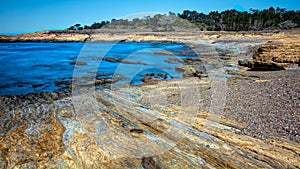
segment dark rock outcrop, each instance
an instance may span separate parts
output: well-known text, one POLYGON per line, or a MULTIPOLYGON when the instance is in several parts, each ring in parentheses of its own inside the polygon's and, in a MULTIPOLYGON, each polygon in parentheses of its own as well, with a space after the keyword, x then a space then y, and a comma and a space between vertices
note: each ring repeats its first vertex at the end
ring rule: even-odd
POLYGON ((238 64, 241 66, 247 67, 251 69, 249 70, 258 71, 272 71, 281 70, 285 70, 284 66, 283 66, 279 64, 274 62, 258 61, 239 60, 238 59, 238 64))
POLYGON ((251 70, 258 71, 272 71, 281 70, 285 70, 285 68, 279 64, 278 64, 274 62, 268 62, 254 61, 250 61, 248 62, 248 66, 251 70))
POLYGON ((246 60, 238 60, 238 65, 248 67, 249 61, 245 59, 246 60))
POLYGON ((167 75, 169 74, 159 73, 158 74, 152 73, 145 73, 143 76, 145 77, 140 80, 145 84, 154 84, 161 80, 167 80, 169 78, 173 79, 172 78, 174 77, 167 75))
POLYGON ((200 65, 184 65, 180 66, 177 66, 175 67, 176 71, 182 72, 184 78, 189 77, 196 77, 200 78, 203 77, 207 77, 207 74, 204 66, 200 65))

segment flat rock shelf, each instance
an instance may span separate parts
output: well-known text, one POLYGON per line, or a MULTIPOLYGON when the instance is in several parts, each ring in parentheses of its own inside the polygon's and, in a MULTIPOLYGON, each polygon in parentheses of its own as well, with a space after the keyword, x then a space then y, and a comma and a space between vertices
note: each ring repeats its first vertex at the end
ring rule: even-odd
MULTIPOLYGON (((12 97, 15 102, 28 101, 26 107, 20 107, 12 112, 7 111, 2 117, 1 127, 2 131, 1 140, 1 165, 5 168, 12 168, 16 166, 23 168, 32 166, 62 168, 156 168, 209 168, 214 167, 225 168, 299 168, 299 154, 300 148, 298 143, 282 139, 267 139, 263 140, 242 134, 247 125, 242 121, 215 114, 209 112, 211 105, 210 96, 213 91, 211 79, 188 78, 180 81, 167 81, 141 87, 132 87, 115 91, 107 90, 95 94, 87 93, 74 98, 68 97, 55 101, 30 104, 30 100, 18 100, 12 97), (199 102, 198 107, 183 104, 180 96, 183 90, 191 90, 191 87, 199 92, 200 101, 195 97, 186 98, 192 102, 199 102), (165 102, 158 100, 152 98, 166 98, 165 102)), ((1 98, 1 105, 5 105, 8 99, 1 98)), ((247 121, 252 121, 256 117, 251 117, 247 121)), ((13 107, 6 104, 5 108, 13 107)))

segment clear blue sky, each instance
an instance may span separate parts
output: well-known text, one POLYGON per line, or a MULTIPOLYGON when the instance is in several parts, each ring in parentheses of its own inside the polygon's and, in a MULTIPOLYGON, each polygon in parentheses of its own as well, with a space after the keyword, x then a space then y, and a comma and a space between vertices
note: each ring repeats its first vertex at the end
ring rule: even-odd
POLYGON ((247 10, 251 8, 258 9, 265 9, 271 6, 296 10, 300 10, 300 0, 0 0, 0 34, 5 34, 31 32, 52 29, 64 29, 76 23, 91 25, 95 21, 110 20, 113 18, 121 18, 132 14, 149 12, 166 13, 170 11, 177 13, 181 13, 185 9, 207 13, 214 10, 222 11, 220 10, 230 9, 247 10))

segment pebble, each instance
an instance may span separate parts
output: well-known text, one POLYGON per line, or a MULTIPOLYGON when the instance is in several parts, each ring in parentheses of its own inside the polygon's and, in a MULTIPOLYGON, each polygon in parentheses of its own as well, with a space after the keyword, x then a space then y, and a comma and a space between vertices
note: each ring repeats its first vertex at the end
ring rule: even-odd
POLYGON ((250 73, 256 76, 260 76, 260 80, 264 80, 263 82, 257 83, 251 80, 240 80, 233 83, 228 83, 227 88, 226 105, 226 109, 224 112, 224 116, 242 123, 246 124, 247 127, 241 131, 244 134, 262 139, 273 138, 273 137, 279 140, 286 139, 300 143, 300 139, 297 134, 300 133, 299 123, 296 119, 300 119, 300 114, 298 106, 299 102, 299 92, 296 90, 299 89, 300 70, 282 70, 284 71, 268 72, 252 72, 250 73))

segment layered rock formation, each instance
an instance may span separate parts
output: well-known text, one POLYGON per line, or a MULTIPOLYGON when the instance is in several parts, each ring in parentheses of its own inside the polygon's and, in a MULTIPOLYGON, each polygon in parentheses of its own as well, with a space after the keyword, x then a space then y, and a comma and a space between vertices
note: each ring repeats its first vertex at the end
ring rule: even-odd
POLYGON ((281 70, 285 70, 284 66, 276 63, 272 61, 257 61, 239 60, 238 62, 240 66, 244 66, 249 68, 254 71, 272 71, 281 70))
MULTIPOLYGON (((271 139, 262 140, 241 134, 241 130, 246 126, 242 123, 224 118, 217 110, 222 110, 222 104, 216 104, 223 92, 224 82, 220 81, 212 81, 208 79, 188 78, 180 81, 161 82, 155 85, 109 90, 94 94, 86 92, 72 98, 66 98, 40 105, 30 111, 26 109, 13 109, 12 115, 14 119, 18 120, 15 124, 9 123, 10 117, 8 110, 0 110, 7 115, 6 120, 1 123, 7 132, 1 135, 1 166, 5 168, 31 168, 36 166, 40 168, 147 168, 224 168, 300 168, 299 159, 300 148, 298 143, 271 139), (20 112, 18 117, 16 112, 20 112), (35 116, 30 116, 34 112, 35 116)), ((1 105, 5 105, 7 99, 3 98, 1 105)))
POLYGON ((39 32, 31 34, 23 34, 15 36, 0 36, 0 42, 78 42, 85 41, 89 38, 89 34, 73 33, 48 31, 44 32, 39 32))
POLYGON ((253 58, 256 61, 251 61, 247 63, 242 63, 242 61, 241 60, 239 64, 242 66, 246 66, 252 69, 253 70, 283 70, 285 66, 286 67, 292 67, 290 66, 300 65, 300 40, 298 37, 294 36, 289 36, 291 37, 281 37, 274 40, 271 40, 266 43, 263 44, 258 48, 254 51, 253 58))
POLYGON ((260 46, 254 53, 253 58, 257 61, 273 62, 278 63, 294 63, 298 64, 300 61, 300 38, 294 37, 290 37, 286 38, 282 38, 274 40, 269 41, 266 43, 260 46))

